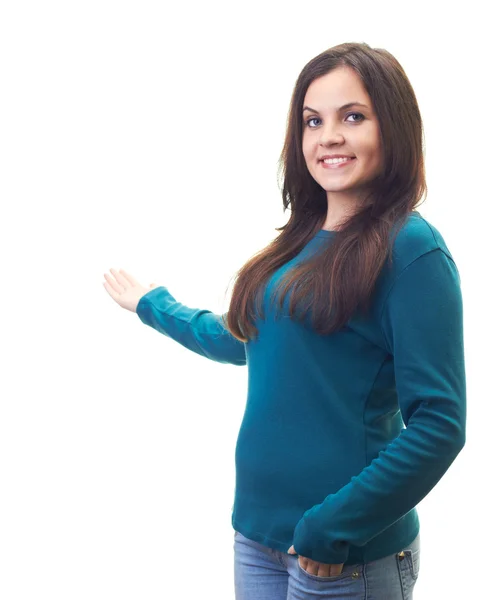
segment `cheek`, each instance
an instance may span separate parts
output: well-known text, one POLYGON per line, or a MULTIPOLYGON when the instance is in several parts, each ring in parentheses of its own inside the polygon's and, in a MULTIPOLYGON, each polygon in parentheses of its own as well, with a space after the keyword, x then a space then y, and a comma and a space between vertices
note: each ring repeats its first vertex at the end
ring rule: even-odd
POLYGON ((380 167, 381 160, 380 151, 375 148, 377 147, 370 147, 362 153, 363 162, 365 161, 369 168, 375 169, 380 167))
POLYGON ((302 145, 302 150, 304 158, 308 165, 309 165, 314 161, 316 160, 316 147, 312 143, 308 142, 305 141, 302 145))
POLYGON ((309 169, 310 165, 311 167, 311 157, 309 152, 305 149, 303 151, 303 156, 305 163, 309 169))
POLYGON ((376 151, 374 151, 372 159, 372 163, 374 168, 376 171, 380 171, 383 167, 383 161, 380 152, 376 151))
POLYGON ((311 159, 313 153, 316 153, 316 144, 313 140, 312 136, 309 135, 305 132, 302 139, 302 152, 304 156, 307 160, 311 159))

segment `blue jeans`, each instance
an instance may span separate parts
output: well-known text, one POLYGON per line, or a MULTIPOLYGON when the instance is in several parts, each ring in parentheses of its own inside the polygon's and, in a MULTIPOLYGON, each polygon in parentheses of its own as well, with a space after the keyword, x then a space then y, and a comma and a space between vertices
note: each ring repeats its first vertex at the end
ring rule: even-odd
POLYGON ((331 600, 412 600, 413 589, 419 573, 420 557, 420 538, 419 534, 410 545, 402 549, 404 553, 396 553, 368 563, 344 566, 341 575, 326 577, 310 574, 298 563, 298 555, 292 555, 266 547, 235 532, 234 543, 234 568, 235 600, 309 600, 317 598, 331 600))

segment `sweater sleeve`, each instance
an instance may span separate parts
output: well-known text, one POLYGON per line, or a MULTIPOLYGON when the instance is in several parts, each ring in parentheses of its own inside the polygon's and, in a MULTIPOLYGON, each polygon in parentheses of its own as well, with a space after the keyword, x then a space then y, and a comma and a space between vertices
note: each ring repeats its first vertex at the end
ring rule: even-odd
POLYGON ((459 273, 453 260, 441 249, 434 249, 416 259, 402 271, 395 281, 384 304, 381 321, 383 336, 394 361, 396 388, 402 417, 406 427, 375 459, 346 485, 305 512, 295 528, 293 544, 297 553, 316 561, 331 564, 343 564, 349 556, 349 545, 363 546, 414 508, 433 488, 446 472, 465 444, 466 402, 463 327, 463 308, 459 273))
POLYGON ((136 312, 142 322, 179 343, 186 348, 206 358, 222 363, 229 363, 237 365, 246 365, 246 357, 245 344, 233 336, 226 328, 224 322, 225 315, 221 316, 215 314, 208 310, 190 308, 176 301, 165 286, 160 286, 148 292, 140 298, 136 312))

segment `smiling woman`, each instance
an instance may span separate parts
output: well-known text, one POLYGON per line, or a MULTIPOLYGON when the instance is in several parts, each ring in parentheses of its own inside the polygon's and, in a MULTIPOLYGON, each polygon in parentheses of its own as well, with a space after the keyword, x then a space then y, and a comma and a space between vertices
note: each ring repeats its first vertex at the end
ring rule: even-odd
POLYGON ((245 263, 239 272, 227 314, 221 315, 180 303, 163 284, 147 290, 125 271, 113 271, 105 288, 119 305, 136 312, 141 321, 205 359, 248 367, 247 400, 235 450, 235 493, 232 517, 236 600, 277 600, 315 598, 410 600, 420 570, 420 523, 416 508, 445 474, 465 444, 466 396, 462 298, 458 268, 440 232, 415 210, 426 189, 422 142, 422 122, 413 90, 398 61, 386 51, 348 42, 332 48, 311 60, 300 73, 293 92, 282 156, 284 170, 283 207, 291 207, 290 219, 273 242, 245 263))
POLYGON ((270 597, 274 599, 317 597, 411 599, 419 568, 420 528, 416 505, 433 489, 465 444, 466 396, 460 275, 441 233, 415 210, 427 190, 424 169, 421 117, 413 89, 400 64, 389 52, 363 44, 346 43, 330 48, 308 62, 298 76, 292 97, 281 161, 283 169, 283 206, 291 209, 290 219, 273 242, 239 269, 225 323, 231 335, 244 342, 250 372, 247 405, 236 447, 236 489, 232 524, 235 530, 236 600, 270 597))

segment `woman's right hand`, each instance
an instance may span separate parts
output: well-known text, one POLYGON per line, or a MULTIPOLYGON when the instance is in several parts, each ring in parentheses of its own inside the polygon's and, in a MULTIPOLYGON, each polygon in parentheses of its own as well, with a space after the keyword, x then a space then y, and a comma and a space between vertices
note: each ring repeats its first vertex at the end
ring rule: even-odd
POLYGON ((106 280, 103 284, 106 290, 113 299, 123 308, 135 312, 140 299, 145 294, 159 285, 153 283, 147 288, 138 283, 131 275, 120 269, 119 272, 111 268, 110 270, 114 278, 107 274, 104 274, 106 280))

